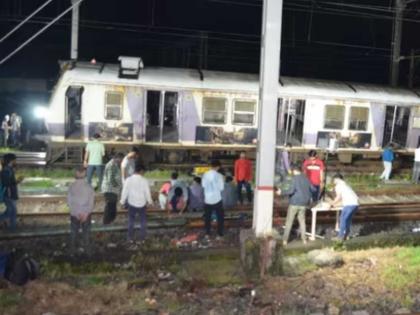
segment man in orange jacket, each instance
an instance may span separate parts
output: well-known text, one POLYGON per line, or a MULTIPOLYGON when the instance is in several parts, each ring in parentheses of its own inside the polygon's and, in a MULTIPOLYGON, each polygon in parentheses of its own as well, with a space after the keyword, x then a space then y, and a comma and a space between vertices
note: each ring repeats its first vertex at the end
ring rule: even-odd
POLYGON ((240 158, 235 161, 234 174, 235 172, 235 180, 237 181, 237 185, 238 199, 241 204, 243 203, 242 192, 242 187, 245 186, 248 202, 252 202, 252 194, 250 182, 252 178, 252 165, 251 161, 246 158, 246 153, 241 151, 240 158))

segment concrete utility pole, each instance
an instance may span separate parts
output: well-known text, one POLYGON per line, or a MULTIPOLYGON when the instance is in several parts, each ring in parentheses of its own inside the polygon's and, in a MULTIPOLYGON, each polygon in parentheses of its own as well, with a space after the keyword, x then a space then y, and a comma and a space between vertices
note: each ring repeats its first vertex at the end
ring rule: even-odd
POLYGON ((397 86, 399 77, 399 69, 400 55, 402 35, 403 17, 404 10, 406 5, 406 0, 395 0, 395 17, 394 21, 392 45, 391 67, 390 82, 391 86, 397 86))
POLYGON ((78 58, 78 45, 79 25, 79 14, 80 2, 77 0, 71 0, 73 5, 72 14, 71 36, 71 50, 70 57, 71 55, 71 60, 77 60, 78 58))
POLYGON ((413 88, 414 77, 415 71, 415 52, 412 48, 410 56, 410 64, 409 71, 408 84, 409 88, 413 88))
POLYGON ((256 182, 253 216, 253 229, 257 237, 261 237, 269 235, 272 231, 273 204, 274 198, 274 181, 276 138, 276 116, 278 101, 280 62, 281 32, 282 18, 283 0, 264 0, 261 46, 260 76, 258 142, 257 147, 256 182))

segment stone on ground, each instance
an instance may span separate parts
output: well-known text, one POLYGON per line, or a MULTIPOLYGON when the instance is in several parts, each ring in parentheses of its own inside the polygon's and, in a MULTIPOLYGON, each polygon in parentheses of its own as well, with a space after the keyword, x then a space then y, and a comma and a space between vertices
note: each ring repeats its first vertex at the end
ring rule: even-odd
POLYGON ((311 262, 320 267, 333 266, 338 266, 343 265, 344 261, 341 255, 337 253, 330 249, 322 249, 320 250, 313 250, 308 253, 308 258, 311 262))

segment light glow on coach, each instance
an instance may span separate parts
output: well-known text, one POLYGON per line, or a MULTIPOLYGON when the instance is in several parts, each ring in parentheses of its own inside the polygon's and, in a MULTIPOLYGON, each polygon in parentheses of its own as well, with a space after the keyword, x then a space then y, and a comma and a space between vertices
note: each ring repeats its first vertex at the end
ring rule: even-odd
POLYGON ((47 107, 43 106, 36 106, 33 113, 35 117, 35 118, 40 119, 44 119, 48 117, 49 111, 47 107))

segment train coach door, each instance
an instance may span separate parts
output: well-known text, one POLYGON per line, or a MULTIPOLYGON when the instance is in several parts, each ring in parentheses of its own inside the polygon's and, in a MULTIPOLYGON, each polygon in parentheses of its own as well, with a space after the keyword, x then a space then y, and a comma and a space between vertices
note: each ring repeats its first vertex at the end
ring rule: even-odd
POLYGON ((391 142, 396 143, 402 146, 406 145, 407 138, 410 113, 410 108, 406 107, 396 106, 386 106, 386 111, 384 128, 383 145, 384 147, 391 142))
POLYGON ((82 136, 82 126, 81 122, 82 116, 81 117, 82 105, 82 101, 83 87, 79 86, 71 86, 66 90, 65 107, 65 124, 64 128, 65 132, 65 139, 80 139, 82 136))
POLYGON ((179 139, 178 124, 179 126, 178 113, 178 92, 165 92, 164 94, 163 111, 162 109, 163 114, 162 125, 162 142, 173 143, 177 143, 179 139))
POLYGON ((174 143, 179 141, 178 122, 178 92, 154 91, 147 91, 146 116, 147 120, 146 127, 146 142, 174 143))
POLYGON ((305 110, 305 100, 291 99, 278 99, 277 124, 277 145, 284 145, 290 143, 295 146, 302 145, 303 135, 304 118, 305 110))

